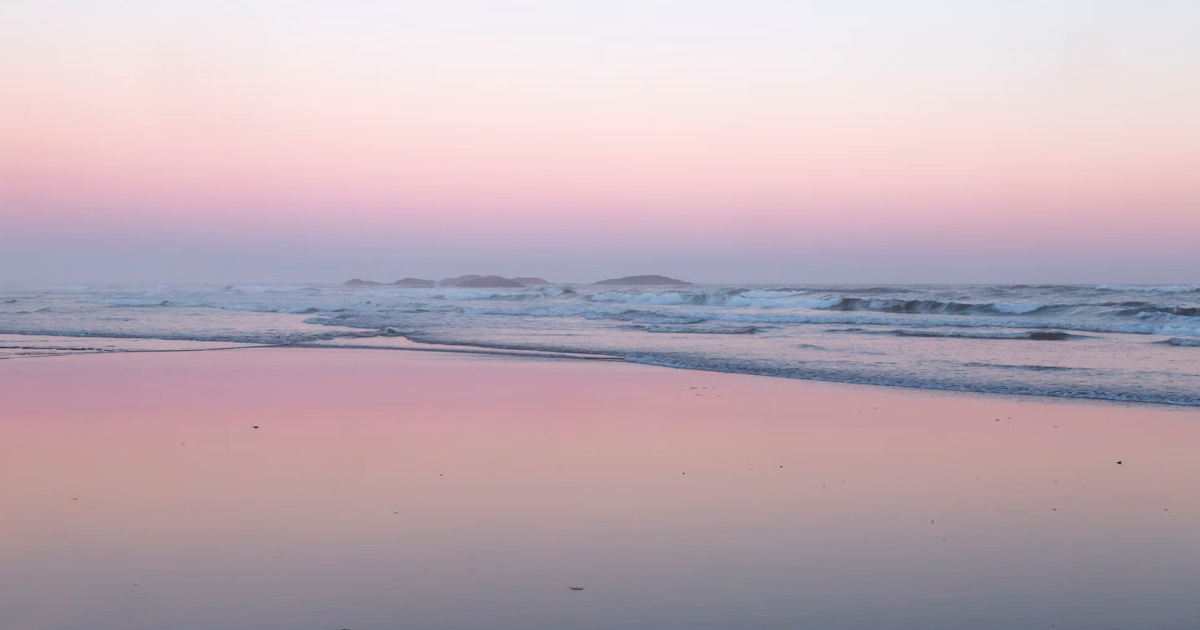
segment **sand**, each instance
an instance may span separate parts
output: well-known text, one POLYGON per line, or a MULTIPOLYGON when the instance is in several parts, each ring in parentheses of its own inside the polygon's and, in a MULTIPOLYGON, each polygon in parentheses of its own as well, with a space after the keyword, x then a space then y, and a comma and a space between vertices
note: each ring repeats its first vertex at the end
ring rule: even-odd
POLYGON ((1200 618, 1200 412, 1189 409, 926 392, 674 370, 637 365, 370 350, 243 349, 218 352, 117 354, 0 360, 0 628, 22 630, 398 629, 827 628, 847 629, 1196 628, 1200 618))

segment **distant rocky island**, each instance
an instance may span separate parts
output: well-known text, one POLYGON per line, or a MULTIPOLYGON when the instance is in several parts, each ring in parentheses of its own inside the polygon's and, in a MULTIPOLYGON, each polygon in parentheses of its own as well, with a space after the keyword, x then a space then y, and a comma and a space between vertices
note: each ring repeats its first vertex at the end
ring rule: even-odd
MULTIPOLYGON (((484 276, 476 274, 469 274, 463 276, 448 278, 435 282, 430 280, 408 277, 393 282, 390 286, 407 287, 444 287, 448 286, 470 288, 518 288, 530 285, 545 285, 551 283, 544 279, 535 277, 520 277, 510 279, 495 275, 484 276)), ((381 282, 355 278, 342 283, 346 286, 384 286, 381 282)))
POLYGON ((635 275, 620 278, 603 280, 595 283, 597 285, 651 286, 681 286, 690 285, 693 283, 658 275, 635 275))
POLYGON ((437 282, 437 286, 449 286, 469 288, 518 288, 526 285, 513 279, 508 279, 495 275, 482 276, 477 274, 471 274, 452 278, 447 278, 437 282))
POLYGON ((452 278, 447 278, 437 282, 436 286, 459 286, 462 282, 479 279, 483 276, 476 274, 470 274, 452 278))
POLYGON ((409 287, 433 287, 437 284, 434 281, 415 278, 407 277, 396 281, 392 284, 396 286, 409 287))
POLYGON ((494 275, 489 275, 470 279, 459 282, 456 286, 466 288, 518 288, 526 286, 519 282, 494 275))
MULTIPOLYGON (((507 278, 496 275, 470 274, 456 277, 446 278, 436 282, 418 278, 406 277, 394 282, 389 286, 406 287, 418 287, 423 288, 436 287, 491 288, 519 288, 527 286, 548 285, 553 283, 539 277, 519 277, 507 278)), ((598 281, 595 285, 628 286, 687 286, 693 283, 660 275, 649 274, 629 276, 598 281)), ((346 286, 384 286, 381 282, 355 278, 342 283, 346 286)))

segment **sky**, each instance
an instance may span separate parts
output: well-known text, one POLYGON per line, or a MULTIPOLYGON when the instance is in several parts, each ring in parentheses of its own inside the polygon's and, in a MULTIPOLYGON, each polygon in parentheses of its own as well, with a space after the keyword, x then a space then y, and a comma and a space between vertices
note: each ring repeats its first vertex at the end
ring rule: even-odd
POLYGON ((1110 1, 806 0, 315 1, 9 0, 0 4, 0 281, 190 282, 195 281, 329 281, 492 273, 577 281, 640 273, 660 273, 702 282, 1200 282, 1200 36, 1200 3, 1193 0, 1110 1))

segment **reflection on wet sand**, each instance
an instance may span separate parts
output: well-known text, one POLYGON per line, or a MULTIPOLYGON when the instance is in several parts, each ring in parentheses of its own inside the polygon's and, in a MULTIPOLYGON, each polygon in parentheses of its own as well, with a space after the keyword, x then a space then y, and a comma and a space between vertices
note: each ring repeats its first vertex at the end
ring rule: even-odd
POLYGON ((590 362, 522 360, 361 350, 251 349, 227 351, 12 359, 0 363, 0 627, 21 630, 255 629, 846 628, 1191 628, 1200 621, 1200 485, 1200 411, 1163 408, 940 394, 590 362))

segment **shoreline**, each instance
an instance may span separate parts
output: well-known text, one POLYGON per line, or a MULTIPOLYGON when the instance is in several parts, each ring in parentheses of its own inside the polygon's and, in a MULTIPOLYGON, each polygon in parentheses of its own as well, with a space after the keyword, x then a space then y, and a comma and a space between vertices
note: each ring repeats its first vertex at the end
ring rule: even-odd
POLYGON ((619 292, 599 287, 542 287, 534 289, 370 289, 282 284, 214 287, 173 285, 46 288, 0 306, 3 330, 18 333, 210 340, 251 344, 374 346, 607 357, 685 369, 921 389, 1104 400, 1200 408, 1200 362, 1193 361, 1199 334, 1195 292, 1145 291, 1136 287, 987 285, 948 287, 895 285, 860 288, 779 287, 756 289, 731 285, 619 292))
MULTIPOLYGON (((366 336, 358 339, 359 343, 340 344, 336 342, 342 338, 286 344, 255 344, 233 341, 180 339, 149 337, 128 337, 3 333, 0 337, 0 361, 21 358, 42 358, 99 354, 165 353, 178 352, 206 352, 220 350, 272 349, 372 350, 526 359, 569 361, 592 361, 638 365, 701 373, 738 375, 789 381, 858 386, 898 390, 1068 401, 1190 410, 1200 409, 1200 405, 1183 402, 1128 400, 1111 397, 1052 393, 1000 392, 966 388, 949 388, 891 383, 879 383, 790 376, 749 371, 725 370, 676 365, 651 360, 641 361, 622 356, 548 350, 544 351, 510 347, 449 343, 436 343, 414 340, 404 336, 366 336), (122 343, 146 343, 212 345, 220 347, 182 348, 136 348, 84 350, 80 349, 58 353, 5 356, 3 351, 14 347, 6 344, 6 337, 64 339, 75 339, 88 342, 106 341, 122 343), (371 340, 382 342, 377 344, 363 343, 371 340)), ((36 345, 20 349, 37 350, 36 345)))

